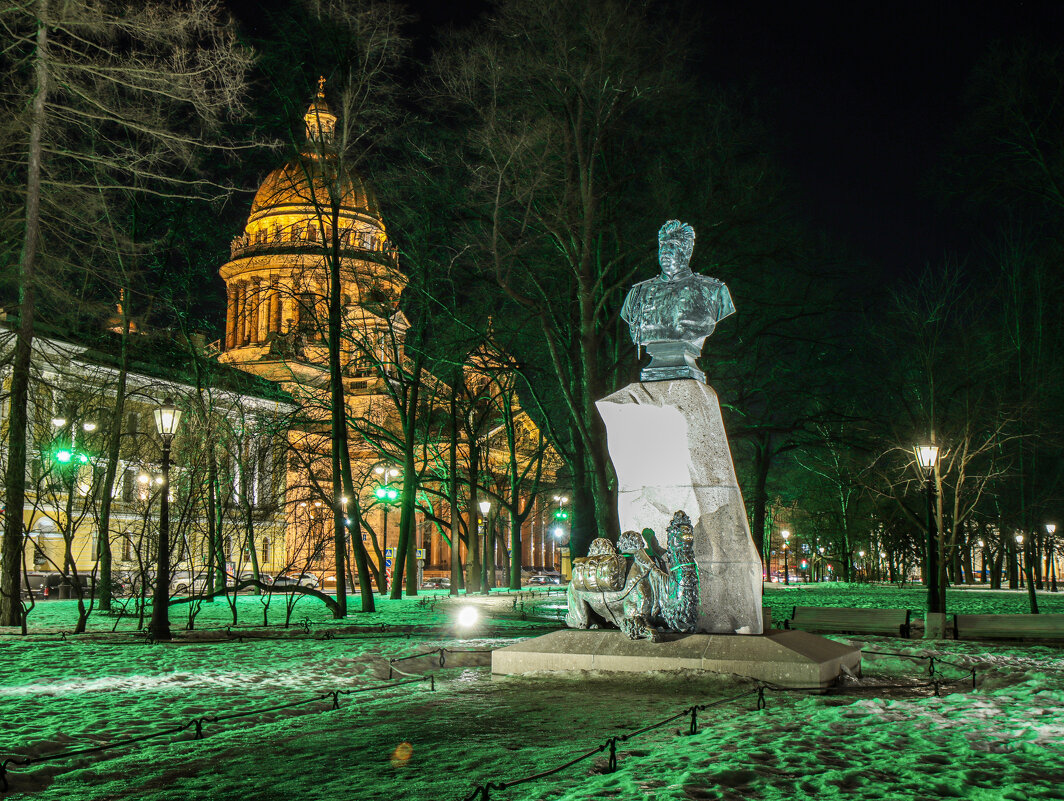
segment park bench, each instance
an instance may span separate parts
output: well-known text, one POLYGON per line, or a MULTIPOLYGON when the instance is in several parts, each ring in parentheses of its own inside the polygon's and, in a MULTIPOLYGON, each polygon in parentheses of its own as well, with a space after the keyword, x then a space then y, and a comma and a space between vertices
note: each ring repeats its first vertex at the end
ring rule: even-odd
POLYGON ((954 615, 954 635, 955 639, 986 640, 1000 639, 1005 640, 1064 640, 1064 614, 978 614, 976 615, 954 615))
POLYGON ((794 606, 791 619, 784 621, 785 628, 820 632, 866 634, 881 634, 908 638, 910 634, 910 611, 906 609, 894 609, 794 606))

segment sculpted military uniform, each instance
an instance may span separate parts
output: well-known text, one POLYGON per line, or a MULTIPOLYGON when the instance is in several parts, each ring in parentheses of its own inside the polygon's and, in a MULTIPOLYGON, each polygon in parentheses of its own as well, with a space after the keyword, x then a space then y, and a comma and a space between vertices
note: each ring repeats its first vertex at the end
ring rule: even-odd
POLYGON ((688 271, 676 280, 663 275, 635 284, 627 295, 621 314, 622 318, 629 323, 633 342, 638 346, 658 341, 682 340, 692 342, 700 348, 706 337, 713 333, 716 323, 735 312, 727 285, 715 279, 688 271))
POLYGON ((641 373, 641 381, 653 381, 692 378, 705 382, 705 377, 696 362, 706 338, 714 331, 716 323, 735 312, 727 286, 714 278, 693 273, 689 265, 696 235, 690 225, 673 220, 664 224, 659 231, 659 262, 663 273, 652 279, 636 284, 627 295, 621 313, 622 318, 629 324, 633 341, 640 349, 645 345, 653 360, 641 373))

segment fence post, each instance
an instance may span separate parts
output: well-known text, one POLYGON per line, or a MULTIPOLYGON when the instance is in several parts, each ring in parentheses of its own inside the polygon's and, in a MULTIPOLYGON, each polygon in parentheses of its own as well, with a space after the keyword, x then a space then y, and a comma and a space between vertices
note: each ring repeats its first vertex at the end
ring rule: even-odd
POLYGON ((609 747, 609 751, 607 772, 611 773, 615 772, 617 767, 616 744, 616 738, 610 738, 608 742, 609 747))
POLYGON ((690 726, 688 734, 692 736, 697 734, 698 730, 697 719, 697 706, 693 706, 690 711, 691 711, 691 717, 690 726))

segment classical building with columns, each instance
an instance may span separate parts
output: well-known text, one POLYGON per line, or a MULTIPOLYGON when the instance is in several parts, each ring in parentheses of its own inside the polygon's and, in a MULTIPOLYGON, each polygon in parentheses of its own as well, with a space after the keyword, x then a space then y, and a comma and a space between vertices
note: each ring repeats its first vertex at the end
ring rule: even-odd
MULTIPOLYGON (((305 407, 304 423, 292 432, 288 476, 289 562, 330 576, 334 559, 329 533, 332 471, 329 432, 329 270, 338 269, 341 336, 339 352, 349 419, 387 427, 395 411, 384 384, 402 356, 407 323, 397 305, 407 282, 399 269, 397 252, 389 237, 372 190, 342 159, 334 145, 337 120, 320 89, 305 115, 305 144, 300 154, 266 176, 255 196, 244 230, 231 242, 231 259, 220 268, 228 299, 225 337, 219 358, 223 362, 280 384, 305 407)), ((380 450, 351 431, 350 452, 356 487, 372 489, 381 474, 387 480, 395 466, 383 462, 380 450)), ((398 537, 398 510, 388 519, 388 506, 366 498, 361 506, 377 537, 365 545, 376 564, 398 537)), ((419 514, 416 524, 417 547, 424 549, 426 573, 447 569, 450 549, 434 524, 419 514)), ((556 560, 541 514, 528 521, 528 566, 551 566, 556 560)), ((427 373, 423 381, 439 383, 427 373)))

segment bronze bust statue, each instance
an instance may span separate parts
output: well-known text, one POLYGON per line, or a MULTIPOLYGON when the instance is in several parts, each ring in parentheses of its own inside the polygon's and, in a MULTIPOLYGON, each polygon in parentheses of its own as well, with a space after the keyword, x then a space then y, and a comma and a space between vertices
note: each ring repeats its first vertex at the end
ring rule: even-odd
POLYGON ((641 372, 641 381, 654 381, 687 378, 706 381, 696 362, 705 340, 713 331, 717 322, 735 312, 729 292, 725 284, 713 278, 692 272, 689 265, 696 234, 691 226, 676 220, 665 222, 659 231, 659 263, 662 269, 661 275, 633 286, 626 298, 620 315, 630 326, 633 341, 639 350, 645 345, 652 358, 650 365, 641 372))

